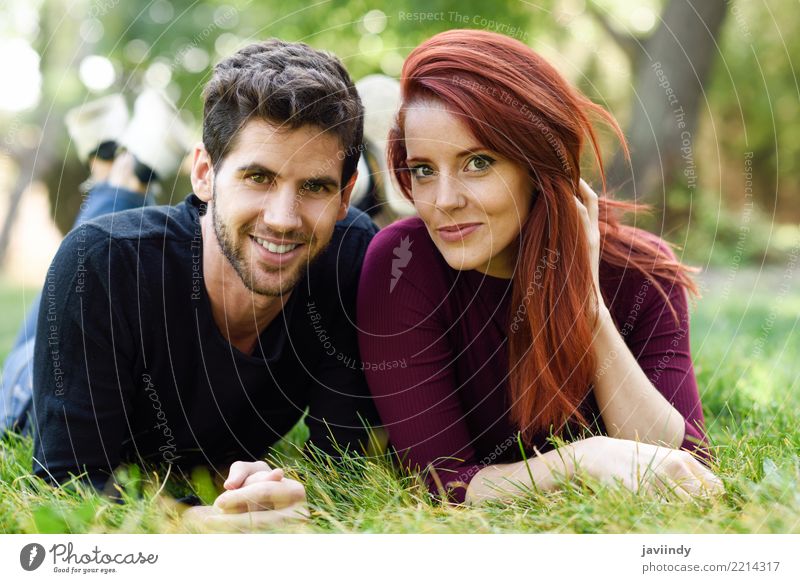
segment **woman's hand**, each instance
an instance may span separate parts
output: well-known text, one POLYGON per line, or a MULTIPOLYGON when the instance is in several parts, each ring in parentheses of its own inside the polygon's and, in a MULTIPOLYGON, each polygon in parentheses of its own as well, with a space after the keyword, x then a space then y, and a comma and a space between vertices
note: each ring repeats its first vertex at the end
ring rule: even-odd
POLYGON ((272 469, 265 461, 256 462, 236 462, 231 466, 229 475, 224 484, 226 491, 216 498, 213 506, 194 507, 186 511, 182 517, 184 524, 210 530, 249 530, 283 523, 288 521, 305 520, 308 516, 305 489, 300 482, 285 477, 283 470, 279 468, 272 469))
POLYGON ((719 495, 725 491, 721 480, 688 452, 639 442, 602 436, 597 436, 575 443, 578 449, 579 467, 596 479, 604 483, 613 484, 620 480, 625 487, 634 492, 661 492, 672 491, 682 499, 687 500, 697 496, 719 495))
MULTIPOLYGON (((602 295, 599 282, 600 242, 600 235, 598 219, 598 196, 583 179, 580 179, 580 189, 584 202, 578 196, 574 197, 576 207, 585 232, 588 246, 588 253, 595 293, 596 301, 593 305, 593 309, 598 316, 602 316, 606 307, 602 295)), ((601 319, 597 317, 596 322, 601 319)))

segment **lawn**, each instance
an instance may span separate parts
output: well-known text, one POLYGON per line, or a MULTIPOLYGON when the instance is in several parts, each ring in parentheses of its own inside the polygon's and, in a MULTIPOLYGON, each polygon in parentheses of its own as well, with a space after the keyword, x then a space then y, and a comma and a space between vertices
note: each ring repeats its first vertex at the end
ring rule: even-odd
MULTIPOLYGON (((704 298, 698 302, 692 323, 692 344, 709 433, 718 453, 717 473, 724 479, 726 492, 721 498, 693 502, 638 496, 617 487, 607 487, 588 481, 570 483, 554 493, 528 492, 512 503, 496 503, 475 508, 445 507, 431 499, 417 478, 395 471, 388 459, 349 458, 337 465, 324 460, 312 461, 291 455, 291 443, 283 444, 276 454, 289 461, 290 471, 305 483, 313 517, 307 522, 282 527, 285 532, 380 532, 491 533, 518 532, 580 533, 677 532, 700 533, 800 533, 800 352, 800 288, 795 280, 798 274, 778 268, 768 271, 717 272, 703 276, 704 298)), ((132 467, 125 470, 125 504, 114 503, 89 491, 54 491, 30 475, 32 445, 29 439, 6 439, 0 452, 0 532, 185 532, 178 518, 178 507, 164 492, 179 492, 189 486, 184 481, 170 478, 164 489, 160 478, 132 467)), ((30 294, 0 283, 0 356, 5 357, 30 294)), ((214 499, 214 486, 207 474, 196 474, 191 485, 204 499, 214 499)), ((298 427, 294 439, 303 433, 298 427)))

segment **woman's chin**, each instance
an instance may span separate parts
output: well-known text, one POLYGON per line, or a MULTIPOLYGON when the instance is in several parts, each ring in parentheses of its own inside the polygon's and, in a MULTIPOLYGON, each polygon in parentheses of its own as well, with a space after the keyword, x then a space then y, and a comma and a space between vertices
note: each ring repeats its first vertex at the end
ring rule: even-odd
POLYGON ((451 268, 460 271, 466 271, 475 269, 480 266, 485 264, 487 262, 476 258, 469 254, 466 249, 458 250, 460 249, 446 248, 438 247, 440 252, 447 263, 451 268))

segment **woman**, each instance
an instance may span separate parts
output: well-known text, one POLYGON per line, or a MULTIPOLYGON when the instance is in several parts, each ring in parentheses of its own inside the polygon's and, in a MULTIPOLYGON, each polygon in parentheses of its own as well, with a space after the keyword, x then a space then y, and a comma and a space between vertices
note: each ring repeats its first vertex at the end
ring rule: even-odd
POLYGON ((507 496, 523 487, 554 488, 560 477, 573 478, 578 466, 602 482, 621 481, 632 490, 640 487, 636 477, 650 467, 648 486, 658 483, 683 497, 721 489, 721 482, 686 449, 704 455, 703 416, 689 352, 687 292, 697 292, 688 271, 657 236, 620 224, 619 214, 637 207, 598 196, 581 180, 580 155, 588 138, 602 180, 603 165, 589 115, 605 121, 625 144, 614 118, 570 87, 553 68, 523 43, 498 34, 472 30, 452 30, 435 36, 411 52, 402 70, 402 105, 390 137, 389 164, 404 194, 414 203, 420 217, 403 220, 381 231, 370 246, 361 275, 358 312, 361 354, 370 388, 393 445, 409 467, 425 469, 430 490, 461 503, 507 496), (556 449, 548 438, 551 433, 571 442, 556 449), (523 461, 518 438, 531 458, 523 461))

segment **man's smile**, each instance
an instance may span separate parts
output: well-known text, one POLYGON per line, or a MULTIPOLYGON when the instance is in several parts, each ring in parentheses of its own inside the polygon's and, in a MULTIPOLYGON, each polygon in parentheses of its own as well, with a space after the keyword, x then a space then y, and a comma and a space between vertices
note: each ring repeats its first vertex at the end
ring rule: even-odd
POLYGON ((253 243, 261 260, 275 266, 282 266, 289 263, 301 254, 302 250, 305 248, 305 244, 295 243, 290 243, 278 244, 251 235, 249 238, 253 243))

